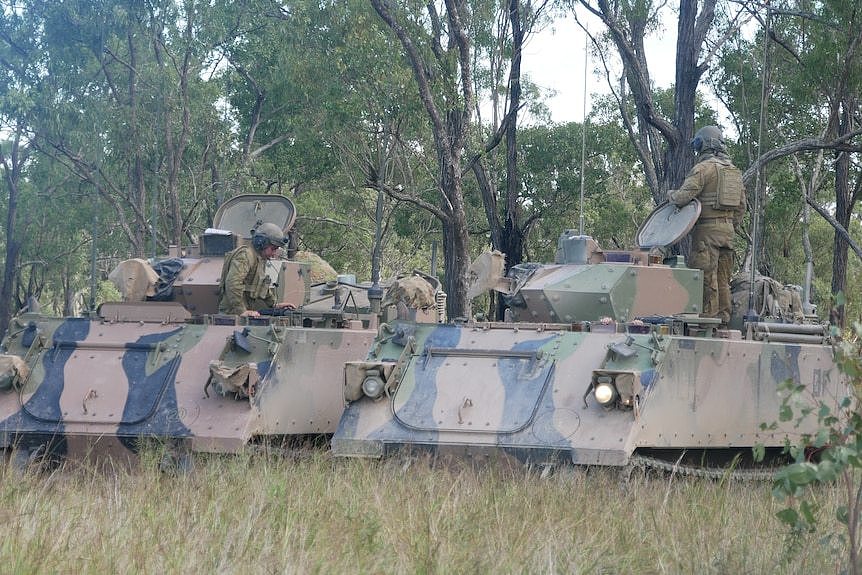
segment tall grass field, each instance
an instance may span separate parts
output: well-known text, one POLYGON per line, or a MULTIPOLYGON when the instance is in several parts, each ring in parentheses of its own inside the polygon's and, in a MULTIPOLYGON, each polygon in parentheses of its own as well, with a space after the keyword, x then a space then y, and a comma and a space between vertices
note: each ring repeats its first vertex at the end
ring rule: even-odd
MULTIPOLYGON (((784 506, 771 496, 771 483, 689 478, 666 473, 563 466, 547 469, 518 466, 489 465, 478 468, 419 459, 394 458, 381 461, 337 460, 322 449, 296 458, 254 453, 237 456, 199 457, 192 472, 180 474, 161 472, 156 457, 146 458, 135 469, 105 469, 69 462, 54 471, 22 472, 5 465, 0 472, 0 573, 686 573, 836 573, 846 566, 846 554, 839 544, 824 540, 823 533, 803 534, 790 544, 786 529, 774 515, 784 506)), ((827 510, 841 502, 836 486, 814 494, 827 510)))

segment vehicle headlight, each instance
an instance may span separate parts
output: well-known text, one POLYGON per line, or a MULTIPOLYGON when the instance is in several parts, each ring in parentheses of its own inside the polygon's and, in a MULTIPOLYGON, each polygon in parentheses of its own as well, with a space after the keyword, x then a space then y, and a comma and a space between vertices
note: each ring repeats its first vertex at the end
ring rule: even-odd
POLYGON ((362 384, 362 389, 364 394, 372 399, 376 399, 381 396, 384 390, 384 383, 379 376, 373 375, 375 376, 369 376, 365 378, 362 384))
POLYGON ((603 382, 595 385, 594 390, 594 397, 599 404, 605 406, 609 405, 616 399, 617 393, 615 388, 611 383, 603 382))

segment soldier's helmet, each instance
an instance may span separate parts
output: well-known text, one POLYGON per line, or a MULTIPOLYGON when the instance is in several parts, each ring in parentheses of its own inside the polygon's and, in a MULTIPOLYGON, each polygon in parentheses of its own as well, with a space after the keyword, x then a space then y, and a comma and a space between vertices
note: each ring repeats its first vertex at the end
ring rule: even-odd
POLYGON ((726 148, 722 133, 719 127, 711 125, 700 128, 696 133, 691 142, 691 146, 695 153, 699 153, 705 150, 711 150, 719 152, 726 152, 726 148))
POLYGON ((267 222, 260 225, 254 232, 252 238, 252 244, 255 249, 261 250, 268 245, 276 247, 282 247, 286 243, 284 235, 281 229, 275 224, 267 222))

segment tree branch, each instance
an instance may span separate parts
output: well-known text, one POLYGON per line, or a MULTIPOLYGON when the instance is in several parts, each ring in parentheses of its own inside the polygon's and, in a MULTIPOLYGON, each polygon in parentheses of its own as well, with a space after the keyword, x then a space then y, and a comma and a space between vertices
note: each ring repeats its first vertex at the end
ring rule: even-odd
POLYGON ((862 145, 850 145, 848 142, 857 136, 862 135, 862 129, 857 129, 831 141, 824 141, 820 138, 806 138, 780 146, 758 157, 743 174, 743 179, 747 184, 755 177, 758 170, 771 162, 799 152, 825 149, 843 152, 862 152, 862 145))
POLYGON ((836 234, 843 238, 862 262, 862 249, 850 236, 846 229, 827 211, 816 203, 812 198, 806 197, 805 199, 806 203, 812 207, 816 211, 835 229, 836 234))

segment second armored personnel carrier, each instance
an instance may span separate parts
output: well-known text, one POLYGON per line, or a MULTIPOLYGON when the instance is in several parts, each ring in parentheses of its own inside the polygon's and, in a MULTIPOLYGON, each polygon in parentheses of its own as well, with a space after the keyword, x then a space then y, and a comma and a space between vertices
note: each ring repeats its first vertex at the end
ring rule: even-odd
POLYGON ((816 430, 816 416, 810 416, 799 425, 781 421, 782 387, 787 380, 804 387, 809 408, 824 403, 836 410, 849 391, 845 377, 837 370, 825 325, 750 321, 745 330, 720 329, 719 319, 699 317, 703 289, 701 271, 687 267, 681 257, 661 258, 654 249, 671 244, 686 234, 700 209, 693 204, 681 209, 666 205, 657 209, 639 233, 640 249, 629 252, 603 252, 591 238, 567 231, 561 235, 555 264, 528 264, 515 267, 509 277, 490 282, 508 298, 514 322, 450 325, 390 324, 382 327, 366 359, 349 363, 345 371, 345 397, 349 402, 331 444, 335 454, 376 458, 404 448, 480 456, 503 455, 536 462, 567 460, 577 464, 625 466, 635 457, 671 456, 672 462, 684 453, 719 454, 753 447, 781 448, 787 438, 816 430))

